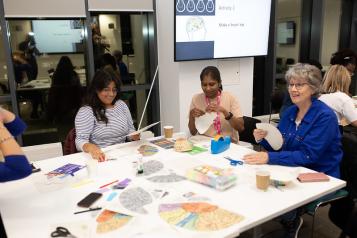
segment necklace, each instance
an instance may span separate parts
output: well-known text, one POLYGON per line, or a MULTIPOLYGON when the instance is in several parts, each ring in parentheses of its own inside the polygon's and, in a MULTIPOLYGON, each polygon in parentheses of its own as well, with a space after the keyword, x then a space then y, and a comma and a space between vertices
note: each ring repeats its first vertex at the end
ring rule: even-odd
MULTIPOLYGON (((216 118, 215 118, 213 123, 216 133, 220 135, 221 133, 221 122, 219 112, 217 112, 217 114, 216 118)), ((220 104, 221 98, 221 92, 219 91, 216 98, 217 106, 221 105, 220 104)), ((205 96, 206 102, 208 107, 210 104, 209 97, 205 96)))

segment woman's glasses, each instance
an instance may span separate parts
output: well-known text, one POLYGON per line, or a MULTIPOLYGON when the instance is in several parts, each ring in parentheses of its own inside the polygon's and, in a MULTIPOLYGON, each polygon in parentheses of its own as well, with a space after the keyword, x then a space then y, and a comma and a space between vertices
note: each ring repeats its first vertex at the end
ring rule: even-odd
POLYGON ((288 89, 292 89, 295 85, 295 89, 298 90, 302 90, 300 89, 304 88, 302 87, 308 83, 298 83, 292 84, 293 83, 289 84, 288 85, 288 89))

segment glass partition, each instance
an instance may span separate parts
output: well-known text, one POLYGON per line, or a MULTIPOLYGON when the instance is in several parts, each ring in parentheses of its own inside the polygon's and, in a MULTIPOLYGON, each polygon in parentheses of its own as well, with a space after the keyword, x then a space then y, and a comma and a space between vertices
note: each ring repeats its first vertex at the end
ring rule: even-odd
POLYGON ((24 145, 29 145, 63 141, 67 133, 74 125, 74 116, 80 105, 86 83, 84 31, 84 21, 80 19, 29 20, 9 19, 7 22, 10 33, 10 43, 14 68, 15 79, 17 87, 16 92, 20 115, 29 126, 23 137, 23 141, 24 145))
MULTIPOLYGON (((9 94, 9 90, 8 77, 6 60, 3 42, 1 38, 0 40, 0 96, 9 94)), ((0 29, 0 35, 5 34, 2 31, 1 26, 0 29)))
MULTIPOLYGON (((116 62, 115 69, 119 71, 123 87, 121 99, 125 101, 129 107, 136 127, 140 119, 147 96, 144 90, 149 88, 151 80, 150 75, 150 49, 149 42, 152 37, 150 34, 149 19, 150 13, 127 13, 121 12, 106 14, 92 13, 92 34, 93 52, 96 70, 103 67, 107 64, 102 58, 104 54, 109 54, 114 57, 116 62)), ((146 113, 141 126, 146 126, 149 120, 146 113)))

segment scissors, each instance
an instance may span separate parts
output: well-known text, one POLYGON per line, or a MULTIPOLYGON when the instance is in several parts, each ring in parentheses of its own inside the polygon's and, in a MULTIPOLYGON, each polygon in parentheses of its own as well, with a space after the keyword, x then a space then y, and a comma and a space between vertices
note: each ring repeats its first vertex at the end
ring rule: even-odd
POLYGON ((243 161, 238 160, 234 160, 234 159, 228 156, 224 156, 224 158, 230 161, 230 163, 232 166, 243 165, 243 161))
POLYGON ((57 227, 56 230, 51 233, 51 237, 65 237, 76 238, 76 236, 72 235, 67 228, 63 227, 57 227))

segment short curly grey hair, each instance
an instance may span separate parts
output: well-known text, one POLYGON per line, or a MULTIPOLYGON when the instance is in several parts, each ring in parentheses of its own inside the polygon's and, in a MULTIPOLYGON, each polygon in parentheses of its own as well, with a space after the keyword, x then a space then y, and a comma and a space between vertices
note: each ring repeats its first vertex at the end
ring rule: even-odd
POLYGON ((317 97, 319 96, 321 91, 322 77, 321 72, 318 68, 314 66, 309 64, 298 63, 294 65, 286 72, 285 78, 288 85, 289 83, 290 85, 290 80, 293 79, 304 79, 313 91, 313 95, 311 96, 317 97))

